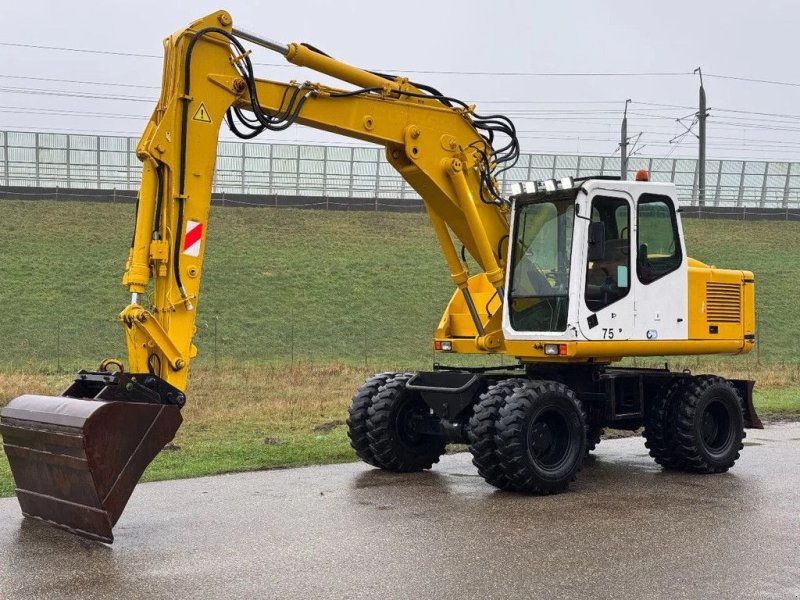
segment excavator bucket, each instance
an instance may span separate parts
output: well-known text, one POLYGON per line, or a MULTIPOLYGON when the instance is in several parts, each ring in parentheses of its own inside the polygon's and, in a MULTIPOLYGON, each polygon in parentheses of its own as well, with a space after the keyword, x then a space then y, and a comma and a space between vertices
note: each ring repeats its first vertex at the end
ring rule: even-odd
MULTIPOLYGON (((182 421, 179 405, 144 401, 89 399, 64 396, 23 395, 11 401, 0 413, 0 432, 3 437, 3 447, 10 464, 21 509, 25 516, 41 520, 81 536, 109 543, 113 541, 112 531, 145 468, 174 436, 182 421)), ((137 386, 136 379, 123 375, 125 385, 120 386, 120 374, 82 373, 65 394, 101 390, 96 396, 120 397, 137 386)))

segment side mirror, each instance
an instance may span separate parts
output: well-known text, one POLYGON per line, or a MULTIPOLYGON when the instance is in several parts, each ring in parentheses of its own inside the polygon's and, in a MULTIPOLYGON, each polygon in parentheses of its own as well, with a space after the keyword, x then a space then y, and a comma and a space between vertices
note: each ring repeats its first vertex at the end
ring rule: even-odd
POLYGON ((589 224, 588 239, 588 250, 587 257, 588 261, 603 261, 605 257, 606 231, 604 222, 593 222, 589 224))

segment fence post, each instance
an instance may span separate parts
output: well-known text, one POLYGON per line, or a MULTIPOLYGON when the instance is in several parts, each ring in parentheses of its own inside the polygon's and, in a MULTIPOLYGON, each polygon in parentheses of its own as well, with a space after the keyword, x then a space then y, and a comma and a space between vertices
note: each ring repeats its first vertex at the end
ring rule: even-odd
POLYGON ((240 184, 241 193, 244 197, 245 193, 245 144, 241 142, 241 156, 240 177, 241 179, 240 184))
POLYGON ((328 202, 328 198, 329 192, 327 184, 328 164, 328 147, 326 144, 323 148, 323 157, 322 186, 322 192, 326 199, 326 209, 329 209, 328 202))
POLYGON ((102 188, 101 187, 100 162, 100 135, 96 136, 96 141, 96 187, 98 189, 102 188))
POLYGON ((671 167, 670 182, 674 184, 675 182, 675 173, 676 171, 677 159, 672 158, 674 159, 671 159, 671 167))
POLYGON ((747 161, 742 160, 742 165, 740 177, 739 190, 737 202, 736 206, 741 206, 744 201, 744 182, 745 178, 747 161))
POLYGON ((380 160, 381 156, 379 152, 376 154, 377 158, 375 164, 375 183, 374 192, 376 200, 376 204, 380 194, 380 160))
MULTIPOLYGON (((268 164, 268 194, 273 194, 273 177, 274 179, 273 170, 273 161, 274 145, 270 143, 268 153, 269 151, 268 164)), ((277 206, 277 200, 276 203, 277 206)))
MULTIPOLYGON (((350 149, 350 161, 348 189, 348 196, 352 201, 353 195, 354 174, 355 158, 355 150, 352 146, 350 149)), ((377 202, 376 204, 376 211, 377 209, 377 202)))
POLYGON ((130 144, 131 146, 131 138, 126 138, 126 166, 127 170, 126 177, 126 189, 129 190, 131 189, 131 172, 132 170, 130 144))
POLYGON ((783 196, 783 202, 784 208, 788 209, 789 198, 790 182, 790 175, 792 168, 792 163, 787 161, 786 168, 786 177, 784 185, 783 196))
POLYGON ((766 200, 767 192, 767 177, 768 175, 770 162, 765 160, 765 164, 762 183, 761 195, 759 203, 759 208, 764 208, 766 200))
POLYGON ((40 178, 40 165, 41 161, 40 150, 40 135, 37 131, 35 134, 35 175, 36 187, 41 187, 40 178))
POLYGON ((67 134, 66 139, 66 168, 67 178, 66 187, 71 189, 71 134, 67 134))
POLYGON ((301 172, 300 168, 301 152, 301 146, 298 144, 296 147, 296 162, 295 185, 295 193, 296 197, 300 197, 300 184, 301 172))
POLYGON ((4 155, 4 171, 5 185, 8 186, 10 185, 9 180, 9 160, 10 162, 9 153, 8 138, 9 132, 7 131, 3 133, 4 155))

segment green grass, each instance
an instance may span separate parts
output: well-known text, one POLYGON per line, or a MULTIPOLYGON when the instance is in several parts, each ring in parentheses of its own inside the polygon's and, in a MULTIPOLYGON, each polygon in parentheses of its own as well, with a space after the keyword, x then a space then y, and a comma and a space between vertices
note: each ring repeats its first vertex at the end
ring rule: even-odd
MULTIPOLYGON (((301 358, 308 361, 412 367, 431 363, 430 336, 453 289, 446 266, 425 215, 280 209, 214 208, 210 224, 207 257, 198 312, 198 365, 229 361, 239 364, 283 363, 301 358)), ((128 205, 0 201, 0 340, 0 369, 71 370, 92 366, 106 356, 123 355, 124 349, 116 315, 129 300, 120 282, 130 238, 134 207, 128 205)), ((756 272, 760 360, 797 362, 800 358, 800 296, 796 292, 796 266, 800 260, 800 226, 786 223, 685 220, 690 256, 724 267, 749 269, 756 272)))
MULTIPOLYGON (((401 365, 430 361, 430 335, 453 289, 443 260, 425 216, 381 213, 324 212, 295 210, 215 208, 209 228, 208 251, 199 306, 197 343, 201 353, 196 364, 213 364, 215 341, 217 359, 253 364, 303 359, 314 362, 344 361, 353 363, 398 361, 401 365)), ((116 315, 129 300, 119 281, 128 250, 133 211, 131 206, 75 203, 1 202, 0 215, 4 233, 0 238, 0 311, 0 339, 4 339, 0 368, 52 369, 58 366, 70 370, 95 364, 102 356, 123 354, 124 349, 116 315)))

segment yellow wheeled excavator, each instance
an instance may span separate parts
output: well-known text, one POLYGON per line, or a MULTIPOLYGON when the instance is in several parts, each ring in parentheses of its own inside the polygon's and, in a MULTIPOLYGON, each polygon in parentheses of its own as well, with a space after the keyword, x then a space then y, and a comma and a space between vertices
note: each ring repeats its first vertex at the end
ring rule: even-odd
POLYGON ((435 331, 433 346, 439 354, 507 355, 516 359, 514 367, 458 368, 436 364, 429 372, 376 374, 355 391, 347 422, 352 446, 363 461, 389 471, 406 472, 431 468, 449 443, 469 443, 478 472, 494 487, 515 492, 548 493, 566 490, 605 426, 632 430, 644 424, 647 447, 661 466, 709 474, 731 468, 743 445, 744 427, 761 427, 752 404, 753 382, 658 369, 612 366, 624 357, 747 353, 755 344, 754 281, 752 272, 712 268, 687 256, 673 185, 602 177, 528 182, 504 195, 496 177, 514 164, 519 150, 513 122, 501 115, 483 115, 471 105, 403 77, 368 71, 347 65, 306 44, 279 44, 234 27, 229 13, 218 10, 166 39, 162 92, 136 151, 143 168, 133 239, 123 281, 132 299, 119 316, 126 337, 128 361, 106 360, 97 371, 81 371, 61 397, 22 395, 3 408, 0 427, 23 513, 91 538, 112 542, 112 530, 144 469, 180 427, 190 363, 198 352, 193 344, 219 129, 223 121, 242 139, 297 123, 384 146, 387 160, 421 196, 456 288, 435 331), (318 84, 256 79, 247 42, 277 52, 290 62, 351 84, 347 91, 318 84), (479 267, 469 274, 467 253, 479 267))

